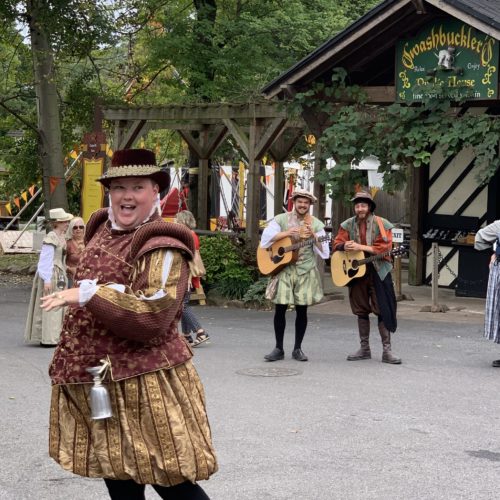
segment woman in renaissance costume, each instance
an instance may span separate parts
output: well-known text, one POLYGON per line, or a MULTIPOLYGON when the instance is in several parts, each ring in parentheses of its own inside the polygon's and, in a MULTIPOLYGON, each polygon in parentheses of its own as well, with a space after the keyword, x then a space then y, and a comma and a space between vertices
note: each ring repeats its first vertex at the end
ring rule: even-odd
POLYGON ((57 344, 61 330, 64 312, 64 308, 54 311, 43 311, 40 307, 41 296, 47 295, 55 291, 64 289, 67 285, 67 281, 65 260, 66 244, 65 234, 73 216, 60 208, 56 208, 49 211, 49 222, 53 229, 44 237, 36 272, 33 283, 28 311, 28 315, 25 330, 25 342, 39 342, 42 347, 53 347, 57 344))
POLYGON ((74 217, 70 222, 66 234, 67 243, 66 252, 66 267, 68 278, 68 286, 72 288, 74 281, 74 277, 79 260, 83 251, 85 244, 84 245, 85 223, 81 217, 74 217))

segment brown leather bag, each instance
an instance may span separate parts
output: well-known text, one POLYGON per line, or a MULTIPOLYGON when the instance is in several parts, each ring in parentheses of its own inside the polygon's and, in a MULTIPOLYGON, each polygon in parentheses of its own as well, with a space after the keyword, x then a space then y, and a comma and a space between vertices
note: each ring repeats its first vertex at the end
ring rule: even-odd
POLYGON ((206 270, 202 259, 199 250, 195 250, 193 258, 189 263, 190 272, 193 277, 198 277, 203 278, 206 274, 206 270))

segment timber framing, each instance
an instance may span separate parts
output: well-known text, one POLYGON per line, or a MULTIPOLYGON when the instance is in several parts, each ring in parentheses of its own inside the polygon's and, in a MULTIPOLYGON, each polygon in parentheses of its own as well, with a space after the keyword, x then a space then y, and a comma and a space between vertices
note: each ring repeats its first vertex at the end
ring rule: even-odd
MULTIPOLYGON (((246 232, 253 246, 257 246, 259 238, 260 178, 260 166, 262 158, 269 152, 276 161, 276 178, 284 181, 283 162, 304 132, 305 123, 301 119, 294 118, 283 103, 263 101, 263 102, 240 104, 216 103, 205 103, 194 105, 179 105, 134 107, 124 106, 101 106, 96 114, 114 125, 114 133, 113 146, 115 150, 133 147, 137 140, 153 129, 168 129, 177 131, 182 138, 199 159, 198 168, 190 168, 190 176, 198 176, 194 181, 190 181, 195 199, 192 203, 199 227, 206 230, 209 226, 208 197, 209 165, 211 159, 223 142, 230 137, 234 140, 248 162, 246 220, 246 232)), ((282 183, 275 182, 275 207, 281 211, 282 183)))

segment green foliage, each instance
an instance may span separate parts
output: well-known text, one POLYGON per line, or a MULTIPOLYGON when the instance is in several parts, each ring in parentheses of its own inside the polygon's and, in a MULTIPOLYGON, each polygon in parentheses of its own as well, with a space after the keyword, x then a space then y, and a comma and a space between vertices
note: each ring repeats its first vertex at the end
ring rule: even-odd
MULTIPOLYGON (((478 168, 477 184, 488 183, 500 166, 498 154, 498 137, 500 133, 500 121, 497 116, 463 112, 459 103, 453 103, 448 99, 433 97, 413 106, 397 103, 387 106, 369 105, 360 87, 345 85, 346 72, 342 69, 334 71, 331 85, 317 84, 307 92, 297 95, 295 105, 303 109, 308 108, 328 118, 328 124, 320 140, 325 158, 333 157, 336 162, 335 168, 321 171, 316 177, 334 197, 349 197, 357 183, 364 184, 364 173, 351 167, 369 156, 375 156, 380 162, 379 171, 384 172, 384 189, 390 192, 401 189, 407 180, 411 168, 429 164, 432 152, 439 149, 444 156, 455 155, 464 148, 473 148, 478 168), (338 104, 340 97, 351 104, 338 104)), ((437 94, 446 95, 446 89, 441 88, 437 94)))
POLYGON ((212 237, 200 236, 200 251, 206 270, 206 275, 203 280, 209 288, 214 288, 223 296, 229 299, 242 299, 250 286, 255 281, 256 269, 245 264, 246 247, 241 241, 236 238, 225 236, 219 234, 212 237))
POLYGON ((267 286, 269 282, 269 277, 261 277, 249 287, 243 298, 244 303, 248 305, 266 306, 270 306, 270 301, 265 297, 265 293, 267 286))

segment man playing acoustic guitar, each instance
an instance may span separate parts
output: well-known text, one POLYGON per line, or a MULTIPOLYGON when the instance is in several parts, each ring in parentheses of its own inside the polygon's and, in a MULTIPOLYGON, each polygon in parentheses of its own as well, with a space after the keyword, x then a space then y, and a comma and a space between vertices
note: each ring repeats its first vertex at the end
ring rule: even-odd
POLYGON ((304 189, 296 189, 291 197, 294 206, 292 211, 278 215, 271 221, 262 234, 261 247, 268 248, 276 242, 285 238, 290 238, 293 243, 303 241, 310 240, 310 244, 306 244, 298 250, 298 259, 287 266, 274 277, 278 280, 275 296, 272 300, 275 305, 274 326, 276 342, 275 348, 264 358, 268 361, 275 361, 284 359, 283 341, 286 324, 285 316, 288 305, 295 305, 296 314, 295 327, 295 342, 292 356, 295 360, 302 361, 309 360, 301 348, 307 325, 307 306, 321 301, 323 294, 322 279, 316 262, 315 253, 324 259, 329 258, 329 247, 322 222, 309 214, 310 205, 317 201, 316 197, 304 189))
MULTIPOLYGON (((352 311, 358 318, 358 326, 361 346, 358 351, 348 356, 347 360, 352 361, 370 359, 371 355, 369 343, 370 326, 369 313, 377 314, 379 332, 382 340, 383 350, 382 361, 391 364, 401 364, 401 359, 393 355, 391 351, 391 332, 395 332, 397 327, 396 312, 396 301, 391 274, 392 266, 390 256, 384 259, 376 260, 367 265, 366 273, 361 277, 353 279, 349 284, 349 299, 352 311)), ((335 238, 333 246, 334 251, 361 251, 373 255, 389 252, 392 248, 392 223, 374 214, 376 206, 369 192, 359 191, 352 199, 355 215, 342 223, 335 238)))

